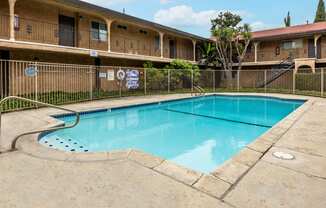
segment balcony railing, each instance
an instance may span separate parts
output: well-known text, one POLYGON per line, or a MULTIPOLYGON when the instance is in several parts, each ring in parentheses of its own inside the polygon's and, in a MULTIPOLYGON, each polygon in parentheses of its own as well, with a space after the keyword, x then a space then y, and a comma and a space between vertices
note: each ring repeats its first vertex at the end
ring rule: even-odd
MULTIPOLYGON (((275 50, 263 50, 265 49, 258 50, 257 55, 257 61, 259 62, 276 61, 280 61, 290 57, 293 59, 300 58, 307 58, 307 54, 305 54, 303 53, 304 49, 302 47, 301 49, 289 50, 280 49, 280 52, 277 56, 275 50), (302 49, 302 53, 301 51, 302 49)), ((255 60, 255 53, 252 49, 252 51, 246 55, 245 62, 254 62, 255 60)))
MULTIPOLYGON (((59 24, 41 20, 33 19, 17 16, 15 20, 15 41, 21 41, 45 44, 66 46, 97 50, 108 51, 108 34, 106 31, 92 30, 85 30, 80 27, 65 27, 59 24)), ((157 57, 161 57, 161 49, 154 45, 155 39, 151 37, 147 39, 139 39, 132 34, 120 34, 112 31, 111 36, 111 41, 110 45, 111 52, 157 57)), ((5 14, 0 15, 0 39, 9 39, 10 33, 9 28, 10 16, 5 14)), ((189 60, 193 60, 192 46, 187 47, 182 45, 176 47, 177 52, 175 58, 189 60)), ((167 48, 164 48, 164 58, 170 58, 170 56, 167 48)))
POLYGON ((73 28, 59 26, 59 24, 52 23, 30 19, 20 17, 18 23, 15 28, 15 39, 21 41, 33 42, 40 43, 56 45, 60 45, 98 50, 107 50, 108 48, 107 40, 103 41, 97 40, 92 39, 92 35, 93 31, 87 30, 79 30, 78 32, 73 28))

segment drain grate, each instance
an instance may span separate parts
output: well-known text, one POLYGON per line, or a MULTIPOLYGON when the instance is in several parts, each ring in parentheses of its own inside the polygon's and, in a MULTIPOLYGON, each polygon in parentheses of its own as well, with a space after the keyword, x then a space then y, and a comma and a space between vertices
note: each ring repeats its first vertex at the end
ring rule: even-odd
POLYGON ((295 158, 295 156, 289 153, 281 152, 274 152, 273 155, 274 157, 282 160, 294 160, 295 158))

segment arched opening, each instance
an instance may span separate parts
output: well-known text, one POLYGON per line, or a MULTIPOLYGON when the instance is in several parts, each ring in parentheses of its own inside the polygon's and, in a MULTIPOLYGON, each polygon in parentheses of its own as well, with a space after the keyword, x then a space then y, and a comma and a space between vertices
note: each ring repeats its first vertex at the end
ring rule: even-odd
POLYGON ((307 74, 314 73, 312 66, 308 65, 300 65, 297 69, 297 73, 303 74, 307 74))

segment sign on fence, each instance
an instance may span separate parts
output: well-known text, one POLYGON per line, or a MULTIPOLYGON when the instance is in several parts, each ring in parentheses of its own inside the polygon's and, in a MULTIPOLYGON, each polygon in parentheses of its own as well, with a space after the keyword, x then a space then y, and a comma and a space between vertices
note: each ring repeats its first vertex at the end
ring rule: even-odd
POLYGON ((125 79, 126 74, 125 71, 120 69, 120 70, 117 71, 117 79, 121 81, 125 79))
POLYGON ((110 81, 114 81, 115 79, 115 75, 114 70, 108 70, 107 73, 107 80, 110 81))
POLYGON ((139 86, 139 71, 137 70, 127 70, 126 76, 127 74, 126 81, 126 87, 129 89, 137 89, 139 86))
POLYGON ((37 67, 35 66, 28 66, 25 70, 25 75, 29 77, 35 77, 37 74, 37 67))
POLYGON ((99 74, 99 78, 107 78, 107 74, 106 73, 100 72, 99 74))

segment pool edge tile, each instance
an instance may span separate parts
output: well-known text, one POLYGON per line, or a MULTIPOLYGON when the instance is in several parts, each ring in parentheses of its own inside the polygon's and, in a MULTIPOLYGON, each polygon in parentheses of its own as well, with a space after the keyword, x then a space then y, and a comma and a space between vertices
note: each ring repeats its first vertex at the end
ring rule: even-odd
POLYGON ((146 153, 138 150, 132 150, 129 155, 128 158, 128 159, 136 162, 146 167, 151 168, 151 169, 156 167, 163 163, 165 160, 161 158, 146 153))
POLYGON ((211 174, 216 177, 225 181, 231 184, 235 184, 250 168, 250 167, 246 165, 236 161, 232 158, 231 159, 227 161, 220 166, 213 172, 211 174))
POLYGON ((169 161, 165 160, 163 163, 153 169, 161 173, 184 183, 191 186, 192 185, 204 174, 198 172, 181 166, 169 161))
POLYGON ((215 177, 212 175, 203 175, 193 186, 193 187, 198 189, 217 198, 221 199, 224 194, 231 188, 231 184, 228 183, 220 179, 215 177))

